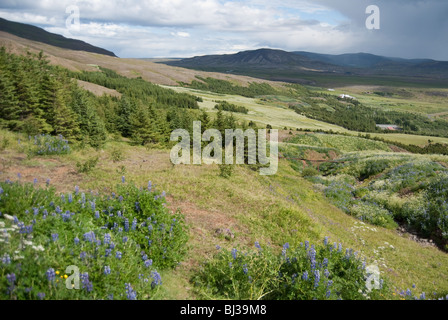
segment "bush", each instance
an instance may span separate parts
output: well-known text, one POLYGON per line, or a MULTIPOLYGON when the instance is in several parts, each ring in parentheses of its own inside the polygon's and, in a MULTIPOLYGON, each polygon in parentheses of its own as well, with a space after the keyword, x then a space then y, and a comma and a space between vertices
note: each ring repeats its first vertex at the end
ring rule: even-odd
POLYGON ((219 166, 219 170, 220 170, 219 176, 225 178, 230 178, 232 176, 233 172, 233 165, 220 164, 219 166))
POLYGON ((111 158, 113 162, 119 162, 124 160, 124 156, 122 150, 121 151, 118 147, 114 147, 111 152, 111 158))
POLYGON ((302 170, 302 176, 305 177, 311 177, 319 175, 319 172, 314 167, 310 166, 308 166, 302 170))
POLYGON ((206 297, 213 297, 217 299, 232 299, 245 300, 249 299, 286 300, 309 300, 316 299, 320 300, 353 299, 377 299, 388 292, 384 281, 380 280, 380 289, 369 290, 365 284, 368 276, 365 266, 357 254, 350 250, 343 252, 341 244, 329 245, 326 238, 324 246, 312 246, 307 242, 296 248, 289 248, 289 244, 285 244, 281 254, 276 254, 267 248, 262 248, 256 243, 258 251, 241 252, 235 248, 230 251, 218 248, 219 252, 198 271, 193 280, 199 293, 206 297))
POLYGON ((0 183, 0 225, 7 230, 0 235, 0 272, 2 276, 0 280, 0 299, 135 299, 156 299, 163 280, 157 270, 175 267, 184 255, 187 233, 183 216, 179 213, 172 214, 165 206, 165 195, 149 188, 141 189, 133 185, 123 183, 116 188, 116 193, 103 195, 83 194, 77 187, 73 193, 57 195, 53 188, 39 189, 30 184, 8 183, 0 183), (65 276, 71 273, 65 270, 69 266, 77 266, 81 274, 80 290, 67 290, 65 276))
POLYGON ((89 159, 84 162, 77 162, 76 166, 77 166, 79 174, 80 173, 88 173, 92 171, 96 166, 99 160, 99 157, 94 157, 89 159))

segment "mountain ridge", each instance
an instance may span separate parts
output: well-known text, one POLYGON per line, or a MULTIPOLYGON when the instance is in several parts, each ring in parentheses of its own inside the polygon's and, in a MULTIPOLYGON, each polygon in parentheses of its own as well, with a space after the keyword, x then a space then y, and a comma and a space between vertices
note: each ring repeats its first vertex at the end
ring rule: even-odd
POLYGON ((70 50, 91 52, 110 56, 117 57, 113 52, 99 47, 94 46, 81 40, 71 39, 58 34, 48 32, 41 28, 32 25, 10 21, 0 17, 0 31, 3 31, 25 39, 36 41, 61 48, 70 50))

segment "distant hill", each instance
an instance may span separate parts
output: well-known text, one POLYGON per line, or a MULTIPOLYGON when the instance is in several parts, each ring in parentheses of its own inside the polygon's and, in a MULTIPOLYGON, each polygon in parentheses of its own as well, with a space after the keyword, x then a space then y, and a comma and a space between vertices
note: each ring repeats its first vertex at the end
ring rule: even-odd
POLYGON ((89 44, 83 41, 74 39, 65 38, 64 36, 48 32, 38 27, 26 24, 5 20, 7 19, 0 18, 0 31, 3 31, 25 39, 41 42, 47 44, 61 48, 73 50, 91 52, 116 57, 116 55, 112 52, 89 44))
POLYGON ((406 59, 385 57, 366 53, 343 54, 339 55, 322 54, 300 51, 292 52, 270 49, 258 49, 234 54, 201 56, 173 61, 160 62, 169 65, 206 71, 214 71, 256 76, 272 80, 278 80, 294 82, 300 82, 300 79, 309 79, 313 76, 333 76, 337 75, 344 76, 379 76, 413 78, 417 81, 423 79, 440 80, 444 81, 448 80, 448 62, 438 61, 427 59, 406 59))

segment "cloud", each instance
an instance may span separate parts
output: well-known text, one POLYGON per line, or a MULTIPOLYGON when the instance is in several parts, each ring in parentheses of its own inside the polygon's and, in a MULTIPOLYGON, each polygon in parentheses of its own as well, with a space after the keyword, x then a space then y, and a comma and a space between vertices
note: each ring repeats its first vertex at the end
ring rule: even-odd
POLYGON ((311 0, 118 0, 40 0, 25 0, 21 1, 5 0, 0 5, 0 16, 11 20, 39 25, 49 31, 71 36, 108 49, 123 57, 180 56, 190 56, 198 54, 228 53, 261 47, 270 47, 291 50, 303 50, 327 53, 364 52, 407 57, 429 57, 448 60, 448 44, 445 39, 448 31, 448 3, 444 0, 311 0), (377 4, 381 11, 381 30, 367 30, 365 26, 366 15, 365 10, 369 4, 377 4), (66 7, 77 4, 80 10, 81 29, 75 32, 65 29, 66 7))

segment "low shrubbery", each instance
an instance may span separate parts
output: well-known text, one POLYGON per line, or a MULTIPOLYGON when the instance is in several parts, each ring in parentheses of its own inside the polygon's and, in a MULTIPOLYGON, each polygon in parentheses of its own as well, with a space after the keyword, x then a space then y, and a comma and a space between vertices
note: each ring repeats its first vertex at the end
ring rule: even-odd
POLYGON ((187 237, 186 227, 181 213, 170 213, 165 206, 164 195, 151 189, 151 183, 144 189, 140 189, 130 184, 123 183, 117 187, 115 193, 103 196, 92 193, 83 193, 76 187, 73 193, 56 195, 53 188, 42 189, 29 184, 8 181, 0 184, 0 253, 0 299, 150 299, 155 297, 162 282, 159 270, 175 267, 185 254, 187 237), (66 278, 72 274, 68 266, 76 266, 80 273, 80 290, 66 290, 66 278))
POLYGON ((281 253, 276 254, 270 248, 263 248, 256 242, 256 250, 250 250, 244 253, 234 248, 230 251, 216 247, 219 251, 211 260, 207 262, 193 279, 198 289, 199 293, 208 298, 229 299, 309 300, 316 299, 322 300, 353 299, 384 299, 389 291, 385 282, 381 279, 379 274, 374 275, 372 271, 367 271, 365 261, 361 260, 357 253, 349 249, 343 250, 342 244, 329 244, 326 237, 323 246, 310 245, 308 241, 296 248, 290 248, 289 244, 285 244, 281 253), (373 280, 376 276, 376 288, 373 280), (371 283, 372 287, 365 285, 371 283))

